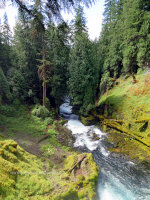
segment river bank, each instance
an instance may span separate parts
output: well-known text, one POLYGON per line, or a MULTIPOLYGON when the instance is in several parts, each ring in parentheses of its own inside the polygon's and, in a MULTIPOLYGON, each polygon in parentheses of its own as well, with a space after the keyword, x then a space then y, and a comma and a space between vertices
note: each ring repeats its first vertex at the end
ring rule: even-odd
POLYGON ((48 119, 45 120, 31 115, 25 106, 18 107, 16 112, 10 112, 12 108, 7 106, 7 115, 1 115, 0 147, 0 172, 2 175, 0 178, 0 198, 5 200, 10 199, 28 199, 32 200, 43 199, 47 200, 74 199, 84 199, 88 198, 93 200, 96 194, 96 187, 98 176, 98 168, 95 162, 94 162, 92 154, 88 153, 81 153, 72 149, 74 141, 71 133, 62 125, 64 120, 54 120, 50 125, 48 119), (48 134, 50 136, 45 138, 48 134))
MULTIPOLYGON (((150 190, 149 186, 150 180, 150 176, 149 167, 145 165, 134 162, 128 157, 124 155, 126 154, 121 154, 116 151, 108 151, 112 148, 113 150, 114 144, 109 141, 108 142, 109 134, 104 132, 100 129, 94 125, 86 126, 80 122, 78 115, 72 114, 72 108, 69 104, 69 102, 65 102, 67 103, 62 104, 61 109, 62 114, 69 120, 65 125, 71 131, 73 136, 74 136, 75 140, 74 146, 79 149, 83 152, 90 152, 93 154, 95 162, 96 162, 100 169, 98 181, 97 191, 98 195, 98 199, 103 200, 117 200, 115 199, 124 200, 139 200, 143 199, 145 200, 149 200, 150 196, 149 192, 150 190)), ((92 119, 91 115, 88 119, 92 119)))
POLYGON ((150 128, 149 124, 150 118, 150 74, 141 74, 136 76, 136 82, 133 82, 133 78, 131 77, 126 78, 122 77, 116 80, 112 89, 109 90, 100 97, 96 107, 91 113, 88 117, 81 117, 82 122, 87 125, 88 124, 95 123, 99 125, 103 131, 108 133, 108 142, 112 143, 114 144, 113 148, 108 149, 112 152, 120 153, 121 155, 125 155, 129 158, 136 161, 150 163, 150 128))

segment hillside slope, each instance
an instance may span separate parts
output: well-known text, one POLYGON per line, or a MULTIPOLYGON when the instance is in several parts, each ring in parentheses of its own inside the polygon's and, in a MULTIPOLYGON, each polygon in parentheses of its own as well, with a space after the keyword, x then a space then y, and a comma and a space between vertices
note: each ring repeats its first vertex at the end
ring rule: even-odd
POLYGON ((116 143, 116 147, 121 147, 115 150, 129 154, 132 157, 137 157, 142 160, 146 159, 150 160, 149 156, 150 154, 150 94, 150 74, 143 73, 145 74, 135 75, 136 81, 134 81, 132 76, 126 79, 122 77, 116 80, 113 88, 100 97, 97 108, 99 114, 103 115, 104 118, 103 123, 103 130, 109 133, 109 139, 116 143), (118 135, 119 132, 123 134, 118 135), (134 152, 136 147, 136 153, 134 152))
POLYGON ((121 77, 115 81, 114 86, 100 97, 95 109, 93 109, 88 117, 81 117, 82 122, 86 125, 96 123, 104 132, 108 133, 108 141, 113 144, 113 148, 108 150, 122 154, 130 157, 130 159, 135 159, 141 162, 150 161, 150 74, 143 73, 135 76, 135 81, 132 76, 128 77, 121 77))
POLYGON ((99 170, 93 158, 92 154, 75 152, 69 145, 71 142, 71 138, 70 134, 61 124, 61 120, 55 120, 52 122, 42 119, 31 115, 26 106, 21 106, 16 109, 11 106, 6 105, 1 107, 0 119, 0 195, 0 199, 8 200, 13 199, 19 200, 23 199, 28 200, 65 200, 69 199, 76 200, 89 198, 87 199, 94 200, 96 193, 96 186, 99 170), (46 135, 47 134, 50 136, 43 139, 46 135), (13 108, 16 112, 12 112, 13 108))

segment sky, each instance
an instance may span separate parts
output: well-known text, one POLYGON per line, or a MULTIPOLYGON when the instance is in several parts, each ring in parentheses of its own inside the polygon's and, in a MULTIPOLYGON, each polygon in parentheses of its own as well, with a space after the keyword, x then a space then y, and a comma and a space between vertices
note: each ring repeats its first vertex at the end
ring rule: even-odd
MULTIPOLYGON (((103 14, 104 10, 104 4, 105 0, 97 0, 95 4, 94 4, 89 8, 84 8, 85 18, 86 16, 87 21, 87 25, 90 39, 93 40, 99 37, 100 33, 102 29, 103 14)), ((17 9, 14 5, 13 8, 10 4, 10 3, 4 8, 2 8, 2 0, 0 0, 0 17, 1 21, 2 21, 4 13, 6 12, 8 17, 8 21, 12 31, 13 29, 13 28, 15 25, 15 23, 17 15, 17 9)), ((64 18, 64 20, 69 22, 70 21, 72 20, 74 15, 72 14, 68 14, 63 12, 62 14, 64 18)))

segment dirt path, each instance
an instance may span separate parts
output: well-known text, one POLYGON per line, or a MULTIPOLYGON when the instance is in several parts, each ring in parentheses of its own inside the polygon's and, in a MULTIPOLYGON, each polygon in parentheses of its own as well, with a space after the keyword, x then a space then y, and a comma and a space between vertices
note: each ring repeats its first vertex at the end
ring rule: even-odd
POLYGON ((37 142, 39 139, 40 138, 35 138, 37 137, 30 135, 32 134, 22 132, 18 133, 14 133, 14 135, 10 137, 10 136, 7 135, 5 128, 5 126, 1 126, 1 130, 3 135, 8 138, 15 140, 20 146, 28 152, 35 155, 39 156, 42 155, 42 151, 40 150, 41 146, 42 145, 37 143, 37 142))

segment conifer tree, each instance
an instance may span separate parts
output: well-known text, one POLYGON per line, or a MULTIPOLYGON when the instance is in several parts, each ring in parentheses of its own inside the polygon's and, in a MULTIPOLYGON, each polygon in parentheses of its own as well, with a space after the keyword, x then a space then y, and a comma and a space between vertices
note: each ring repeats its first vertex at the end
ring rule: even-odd
POLYGON ((0 38, 1 42, 0 47, 1 45, 0 49, 1 47, 0 56, 0 67, 2 67, 4 74, 7 75, 7 72, 8 70, 11 65, 10 56, 11 58, 11 43, 10 45, 11 37, 12 37, 11 34, 10 28, 8 22, 7 14, 5 12, 4 17, 4 21, 1 25, 0 23, 0 38))
POLYGON ((25 17, 24 19, 22 15, 20 15, 18 22, 15 28, 14 35, 13 45, 12 48, 13 52, 12 67, 8 72, 8 78, 15 98, 19 98, 22 101, 34 102, 35 97, 40 98, 40 93, 42 92, 39 92, 41 89, 37 72, 37 66, 39 65, 39 61, 38 61, 41 57, 38 52, 41 52, 40 39, 39 37, 35 39, 32 35, 33 34, 32 29, 32 21, 27 17, 29 16, 23 16, 25 17))
POLYGON ((69 74, 69 80, 68 84, 70 96, 72 99, 72 104, 79 109, 79 112, 86 115, 88 111, 92 108, 95 101, 96 92, 97 76, 97 71, 92 55, 92 45, 88 37, 84 15, 82 7, 79 6, 76 13, 75 21, 74 25, 75 29, 74 36, 74 43, 70 53, 69 74))
POLYGON ((100 87, 101 91, 105 92, 107 89, 111 88, 115 79, 122 75, 136 73, 139 67, 140 68, 144 69, 150 66, 150 41, 149 37, 150 31, 150 15, 149 13, 150 9, 150 5, 149 1, 145 0, 125 0, 127 1, 119 0, 107 0, 104 14, 104 21, 103 28, 99 42, 99 67, 102 73, 100 87))
POLYGON ((51 59, 53 63, 53 67, 52 67, 50 80, 51 94, 54 98, 55 100, 55 104, 58 105, 61 103, 61 99, 66 95, 67 91, 68 70, 68 66, 69 52, 70 51, 69 44, 69 39, 68 35, 69 33, 69 29, 68 25, 64 22, 62 22, 56 27, 55 25, 51 24, 49 27, 47 35, 47 48, 49 59, 50 61, 51 59))

